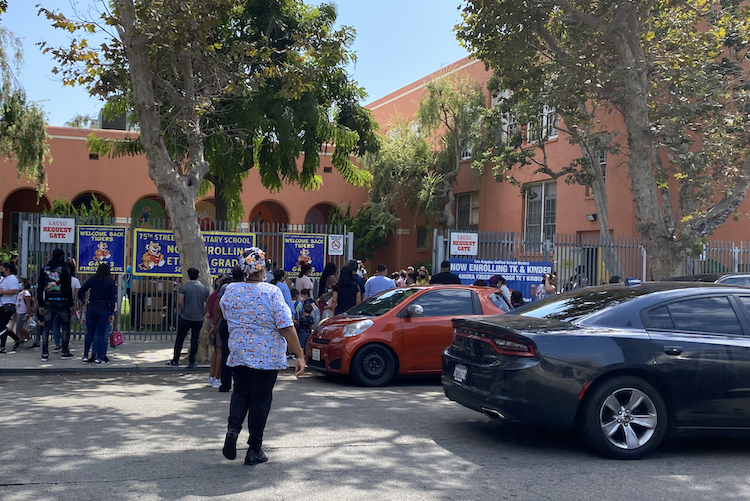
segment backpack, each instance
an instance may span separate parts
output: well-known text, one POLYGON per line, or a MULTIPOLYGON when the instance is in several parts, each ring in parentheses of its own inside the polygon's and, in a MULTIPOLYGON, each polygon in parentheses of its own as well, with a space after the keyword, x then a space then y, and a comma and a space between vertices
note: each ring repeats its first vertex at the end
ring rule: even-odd
POLYGON ((46 277, 46 281, 43 292, 43 297, 45 301, 61 301, 65 299, 62 292, 63 266, 58 266, 51 268, 48 264, 43 271, 46 277))

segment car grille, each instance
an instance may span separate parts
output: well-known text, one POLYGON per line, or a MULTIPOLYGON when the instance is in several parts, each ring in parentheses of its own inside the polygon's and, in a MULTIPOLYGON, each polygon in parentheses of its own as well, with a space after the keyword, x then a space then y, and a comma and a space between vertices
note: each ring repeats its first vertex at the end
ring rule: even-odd
POLYGON ((321 344, 326 345, 330 343, 330 339, 324 339, 311 337, 310 340, 312 342, 317 344, 321 344))
POLYGON ((320 361, 310 360, 309 363, 310 366, 313 366, 325 369, 325 363, 324 361, 320 361))
POLYGON ((339 358, 340 359, 335 359, 329 363, 329 368, 332 370, 341 370, 342 362, 343 361, 339 358))

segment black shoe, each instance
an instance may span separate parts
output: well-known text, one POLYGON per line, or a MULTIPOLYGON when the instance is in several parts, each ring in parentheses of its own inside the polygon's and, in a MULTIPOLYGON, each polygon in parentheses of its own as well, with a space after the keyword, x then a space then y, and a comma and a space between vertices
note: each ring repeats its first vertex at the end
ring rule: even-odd
POLYGON ((167 366, 179 366, 179 363, 173 360, 171 360, 166 363, 167 366))
POLYGON ((231 387, 220 386, 219 388, 219 392, 229 392, 231 389, 231 387))
POLYGON ((33 344, 26 349, 29 349, 40 348, 40 345, 36 343, 33 344))
POLYGON ((62 353, 61 355, 61 359, 65 359, 66 360, 75 358, 75 355, 69 352, 65 353, 62 353))
POLYGON ((190 362, 187 367, 189 368, 193 368, 197 367, 198 364, 195 362, 190 362))
POLYGON ((2 354, 6 353, 6 349, 4 348, 0 348, 0 354, 2 354))
POLYGON ((255 465, 261 463, 267 462, 269 458, 265 452, 261 449, 256 451, 251 448, 247 453, 244 464, 247 465, 255 465))
POLYGON ((24 343, 21 341, 17 341, 19 342, 15 342, 14 347, 13 345, 12 351, 17 351, 17 349, 24 343))
POLYGON ((47 362, 49 359, 49 355, 47 354, 42 354, 41 359, 43 362, 47 362))
POLYGON ((224 445, 222 452, 225 458, 229 460, 234 460, 236 457, 236 444, 238 436, 237 432, 233 430, 229 430, 226 435, 224 445))
POLYGON ((107 356, 103 356, 101 360, 101 363, 106 365, 107 364, 111 361, 110 360, 107 356))

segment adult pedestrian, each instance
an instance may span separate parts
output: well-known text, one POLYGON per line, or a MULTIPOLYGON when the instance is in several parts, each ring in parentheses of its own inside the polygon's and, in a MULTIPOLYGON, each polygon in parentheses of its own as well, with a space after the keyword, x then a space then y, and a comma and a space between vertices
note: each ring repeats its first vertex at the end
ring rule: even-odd
MULTIPOLYGON (((209 335, 218 330, 218 335, 221 345, 221 371, 219 392, 229 392, 231 389, 232 377, 231 368, 227 367, 227 362, 229 354, 229 335, 228 324, 222 315, 220 307, 215 309, 214 313, 213 322, 209 335)), ((244 281, 244 274, 241 267, 233 266, 230 281, 224 283, 221 287, 218 294, 218 300, 220 301, 224 294, 229 283, 236 283, 244 281)))
POLYGON ((353 259, 348 261, 347 265, 353 272, 353 281, 357 284, 360 289, 361 294, 364 299, 365 291, 365 279, 357 272, 361 263, 361 262, 353 259))
POLYGON ((507 282, 502 275, 495 275, 489 278, 489 286, 500 289, 502 293, 509 302, 511 293, 507 286, 507 282))
POLYGON ((270 283, 277 286, 281 291, 283 296, 286 303, 289 307, 291 312, 294 310, 294 306, 293 301, 291 295, 291 291, 287 283, 287 277, 286 272, 282 269, 276 269, 273 273, 274 277, 270 283))
POLYGON ((429 283, 432 284, 456 284, 460 285, 461 281, 459 277, 455 274, 450 271, 450 263, 447 259, 441 262, 440 274, 433 275, 429 283))
POLYGON ((66 360, 75 358, 69 349, 70 333, 70 321, 74 305, 71 283, 70 266, 64 261, 65 252, 58 248, 53 251, 52 258, 40 272, 37 284, 37 297, 40 315, 44 315, 44 330, 42 348, 42 361, 48 361, 49 357, 48 347, 49 335, 55 319, 59 319, 61 328, 61 358, 66 360))
POLYGON ((210 293, 206 287, 198 280, 199 276, 198 270, 191 267, 188 271, 189 282, 180 288, 177 304, 180 316, 178 324, 178 331, 175 343, 173 358, 166 364, 172 366, 178 366, 181 352, 187 333, 191 331, 191 343, 189 353, 189 361, 188 368, 196 367, 196 358, 199 337, 203 324, 205 304, 210 293))
POLYGON ((262 448, 264 430, 271 407, 273 389, 279 371, 287 368, 287 348, 296 356, 295 376, 299 377, 305 370, 304 355, 294 326, 291 312, 279 288, 263 282, 265 253, 255 246, 244 250, 239 264, 245 276, 245 281, 227 285, 225 292, 219 302, 221 313, 228 323, 230 356, 227 363, 232 369, 235 385, 231 400, 227 431, 222 452, 226 458, 232 460, 236 458, 236 442, 246 415, 250 436, 248 442, 249 447, 245 459, 245 465, 253 465, 268 461, 268 457, 262 448))
POLYGON ((419 285, 426 285, 430 283, 431 278, 425 266, 421 266, 418 271, 417 275, 416 284, 419 285))
POLYGON ((334 263, 330 262, 324 267, 323 273, 322 272, 318 286, 318 299, 325 294, 330 293, 333 286, 337 281, 336 273, 338 272, 337 267, 334 263))
POLYGON ((222 286, 230 280, 229 275, 221 275, 214 283, 215 287, 208 297, 205 310, 206 312, 205 316, 207 320, 212 327, 209 332, 209 346, 213 346, 214 350, 211 358, 208 382, 208 386, 219 388, 221 384, 222 344, 221 336, 217 334, 216 330, 213 327, 213 321, 218 304, 220 290, 222 286))
POLYGON ((353 279, 354 274, 350 267, 346 266, 341 270, 339 282, 334 286, 332 298, 332 308, 335 316, 341 314, 360 303, 362 299, 361 291, 353 279))
POLYGON ((8 324, 16 312, 16 303, 17 297, 21 288, 18 280, 15 275, 16 271, 15 267, 12 263, 8 262, 0 265, 0 273, 4 277, 0 285, 0 329, 2 329, 2 334, 0 334, 0 353, 6 353, 5 345, 8 337, 11 337, 14 341, 13 352, 17 349, 21 343, 20 339, 13 331, 13 326, 8 324))
POLYGON ((301 263, 300 266, 300 270, 297 278, 295 282, 295 287, 298 291, 306 288, 312 290, 313 286, 312 281, 309 276, 312 269, 309 263, 301 263))
POLYGON ((113 321, 117 294, 117 288, 108 264, 102 263, 97 268, 95 275, 87 280, 78 292, 78 297, 82 302, 86 302, 85 315, 87 332, 84 342, 84 353, 81 360, 84 364, 88 363, 105 364, 109 363, 107 352, 108 343, 107 334, 109 323, 113 321), (89 292, 88 300, 86 301, 86 292, 89 292), (88 352, 92 349, 90 358, 88 352))
POLYGON ((396 288, 396 285, 394 281, 388 277, 388 271, 386 265, 381 263, 377 267, 377 273, 368 279, 365 285, 366 292, 365 293, 365 300, 384 291, 396 288))

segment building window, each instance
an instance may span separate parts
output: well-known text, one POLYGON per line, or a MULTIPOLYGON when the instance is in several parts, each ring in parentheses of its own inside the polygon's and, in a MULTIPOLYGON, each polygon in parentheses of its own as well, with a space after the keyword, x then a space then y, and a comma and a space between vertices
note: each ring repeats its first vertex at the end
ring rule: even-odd
POLYGON ((525 220, 526 248, 527 252, 541 252, 544 247, 544 242, 554 240, 556 229, 556 180, 530 185, 526 188, 526 215, 525 220))
POLYGON ((429 249, 429 244, 430 236, 428 226, 422 225, 417 227, 417 249, 429 249))
POLYGON ((461 156, 461 160, 466 160, 471 159, 472 155, 472 149, 469 145, 462 151, 461 156))
POLYGON ((475 192, 457 195, 457 206, 456 229, 464 229, 477 230, 479 221, 479 191, 475 192))
POLYGON ((545 141, 558 137, 558 114, 555 108, 551 107, 545 105, 542 112, 542 116, 535 122, 529 123, 527 129, 527 142, 532 143, 540 140, 545 141))
POLYGON ((333 172, 333 168, 331 167, 324 167, 323 170, 324 173, 331 173, 333 172))
MULTIPOLYGON (((606 186, 606 177, 607 155, 607 151, 605 150, 603 151, 599 151, 598 156, 598 160, 602 173, 602 180, 606 186)), ((587 189, 587 196, 593 196, 593 189, 590 185, 587 189)))

